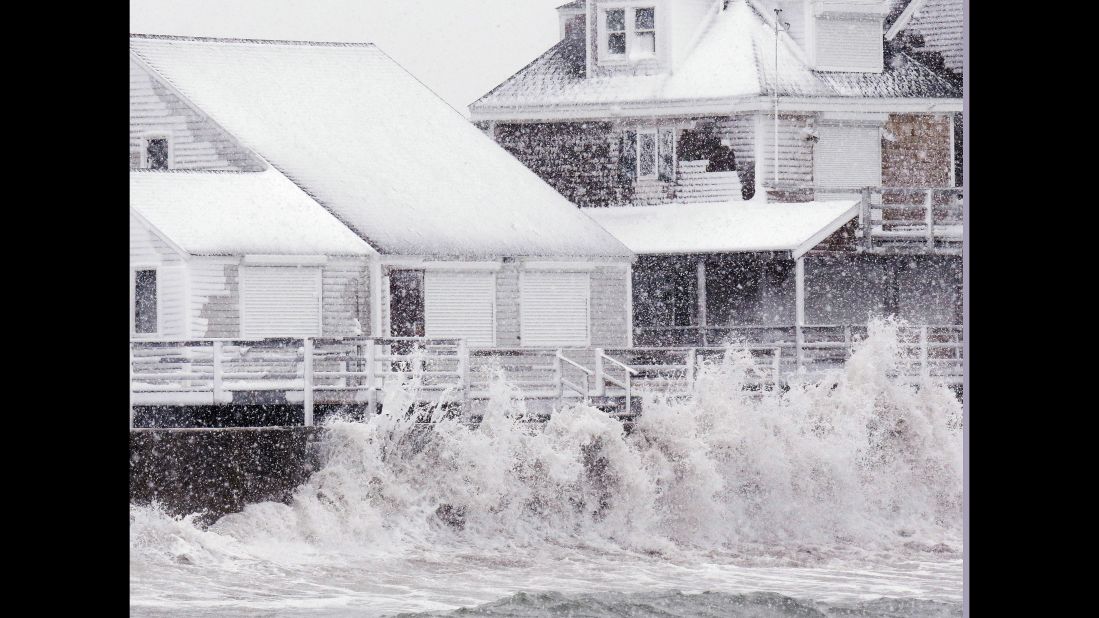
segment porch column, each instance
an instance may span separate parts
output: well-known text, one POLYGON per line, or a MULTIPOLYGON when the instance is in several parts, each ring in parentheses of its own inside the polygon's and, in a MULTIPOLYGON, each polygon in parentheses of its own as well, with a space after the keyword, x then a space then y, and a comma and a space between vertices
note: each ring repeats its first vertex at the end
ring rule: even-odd
POLYGON ((698 305, 697 309, 698 323, 702 337, 703 346, 707 345, 707 339, 706 328, 707 324, 706 301, 706 271, 705 258, 703 257, 698 260, 696 271, 697 275, 697 293, 698 305))
POLYGON ((382 326, 381 322, 382 318, 383 287, 384 283, 380 256, 375 256, 369 261, 370 312, 370 325, 369 332, 371 336, 376 337, 383 336, 382 326))
POLYGON ((805 324, 805 271, 804 256, 796 258, 795 267, 795 299, 796 315, 795 319, 796 349, 797 367, 800 368, 803 364, 803 346, 804 342, 803 327, 805 324))

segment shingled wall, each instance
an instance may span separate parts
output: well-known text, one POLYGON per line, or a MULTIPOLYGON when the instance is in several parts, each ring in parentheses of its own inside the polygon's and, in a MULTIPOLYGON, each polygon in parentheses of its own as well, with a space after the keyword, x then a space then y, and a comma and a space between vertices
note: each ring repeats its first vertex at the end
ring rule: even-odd
POLYGON ((543 123, 497 124, 494 129, 494 139, 509 152, 569 200, 581 207, 603 206, 614 203, 628 203, 632 198, 633 188, 631 180, 620 178, 618 167, 619 150, 618 145, 619 136, 607 122, 580 122, 576 123, 543 123))

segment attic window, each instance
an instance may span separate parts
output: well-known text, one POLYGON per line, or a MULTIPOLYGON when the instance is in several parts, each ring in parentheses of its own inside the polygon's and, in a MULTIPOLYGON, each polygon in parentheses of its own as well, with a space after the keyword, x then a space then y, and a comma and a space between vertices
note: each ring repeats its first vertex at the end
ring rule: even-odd
POLYGON ((601 58, 612 63, 623 63, 628 58, 632 60, 651 58, 656 55, 656 33, 655 8, 650 6, 634 6, 627 3, 615 3, 620 5, 603 10, 602 31, 600 40, 601 58))
POLYGON ((144 142, 143 159, 143 167, 153 170, 166 170, 170 168, 170 144, 167 136, 151 136, 145 138, 144 142))

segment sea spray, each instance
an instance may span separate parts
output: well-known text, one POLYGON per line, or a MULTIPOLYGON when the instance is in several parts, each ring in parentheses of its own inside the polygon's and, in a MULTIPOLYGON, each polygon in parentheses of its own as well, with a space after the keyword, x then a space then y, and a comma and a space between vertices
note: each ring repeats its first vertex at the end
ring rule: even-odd
POLYGON ((751 358, 732 349, 721 362, 701 365, 690 399, 644 394, 644 412, 630 427, 589 405, 565 405, 544 422, 534 422, 519 391, 497 375, 481 422, 471 423, 440 407, 430 412, 432 423, 406 413, 416 385, 387 399, 382 413, 360 422, 336 419, 327 423, 323 441, 324 466, 296 490, 290 503, 255 503, 202 529, 190 518, 170 518, 154 507, 131 506, 131 565, 139 574, 193 565, 261 574, 308 565, 384 564, 414 555, 463 564, 519 569, 536 555, 568 555, 569 561, 608 556, 682 564, 731 560, 740 565, 814 565, 841 558, 904 560, 958 556, 961 524, 961 407, 951 390, 928 383, 913 386, 896 378, 897 323, 878 320, 845 366, 815 381, 797 380, 787 389, 756 389, 751 358))

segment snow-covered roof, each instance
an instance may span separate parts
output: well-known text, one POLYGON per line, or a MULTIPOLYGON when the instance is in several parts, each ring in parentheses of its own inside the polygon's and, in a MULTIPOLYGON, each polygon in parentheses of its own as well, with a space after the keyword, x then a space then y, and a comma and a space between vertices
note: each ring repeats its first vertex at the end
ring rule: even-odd
POLYGON ((857 215, 859 204, 857 200, 841 201, 790 203, 767 203, 762 201, 658 205, 654 206, 584 208, 589 215, 639 255, 779 251, 790 251, 795 259, 814 247, 857 215))
POLYGON ((383 253, 446 256, 629 256, 627 249, 373 45, 212 39, 131 35, 131 53, 238 139, 278 169, 383 253))
POLYGON ((191 255, 235 255, 258 254, 299 255, 369 255, 377 252, 277 170, 269 169, 262 172, 161 171, 136 170, 130 172, 130 207, 173 243, 191 255))
POLYGON ((900 14, 886 33, 886 39, 892 40, 899 32, 908 31, 920 34, 924 41, 923 50, 939 52, 943 57, 944 65, 960 74, 962 72, 964 48, 963 37, 963 0, 912 0, 900 14))
POLYGON ((654 75, 633 75, 585 76, 586 53, 583 40, 566 38, 470 106, 475 114, 491 115, 492 111, 527 107, 550 108, 557 106, 608 106, 643 103, 659 104, 690 103, 702 100, 732 102, 775 94, 792 97, 954 98, 961 97, 960 90, 909 56, 878 73, 812 71, 787 34, 780 35, 778 69, 775 65, 773 28, 749 2, 736 0, 714 17, 698 44, 675 71, 654 75))

